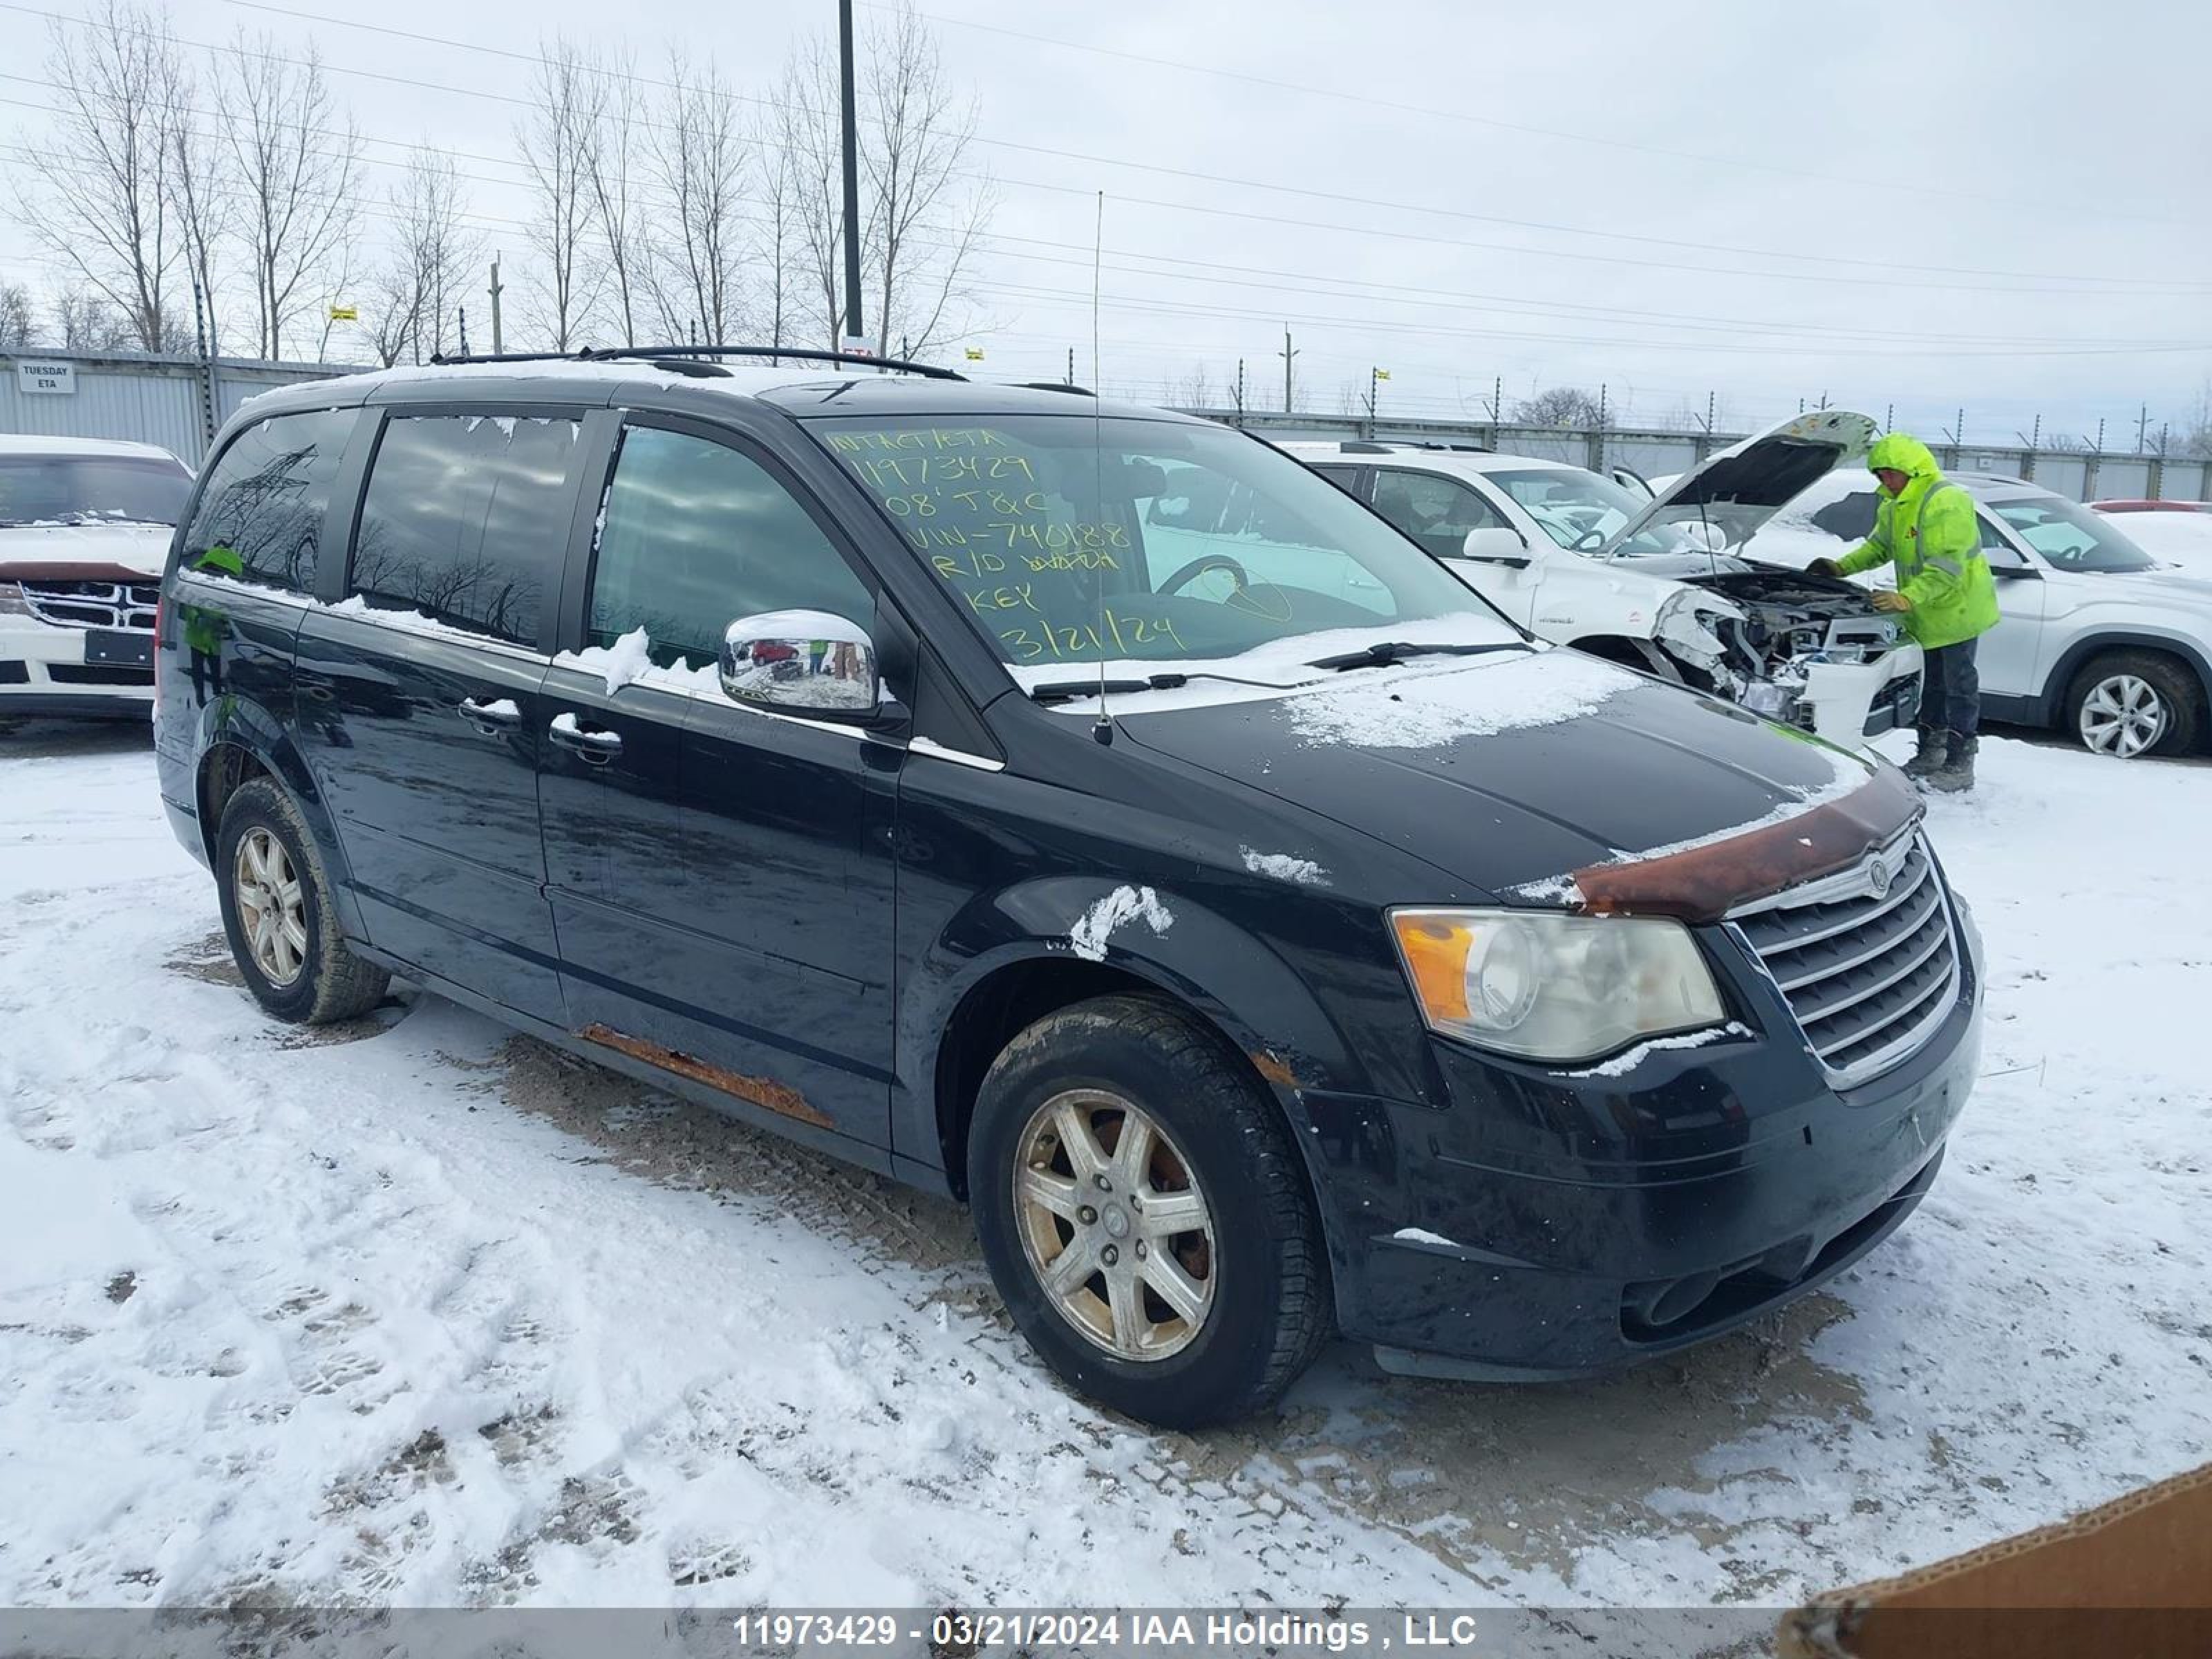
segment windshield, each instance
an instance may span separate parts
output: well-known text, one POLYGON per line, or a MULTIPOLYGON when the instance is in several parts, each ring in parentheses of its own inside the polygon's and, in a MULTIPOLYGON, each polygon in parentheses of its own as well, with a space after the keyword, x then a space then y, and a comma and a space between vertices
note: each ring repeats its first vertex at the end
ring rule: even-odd
POLYGON ((2126 537, 2103 515, 2069 501, 2054 497, 2036 497, 1990 501, 1990 509, 2024 539, 2035 552, 2059 570, 2082 572, 2125 572, 2154 569, 2158 562, 2126 537))
POLYGON ((1014 416, 956 421, 922 418, 811 422, 812 428, 969 612, 1006 662, 1021 669, 1120 660, 1167 664, 1229 658, 1325 633, 1355 629, 1362 639, 1510 642, 1520 636, 1456 578, 1345 493, 1280 453, 1224 427, 1136 418, 1014 416))
POLYGON ((173 526, 182 514, 191 486, 191 475, 178 462, 128 458, 60 455, 0 456, 0 527, 13 528, 40 525, 131 524, 173 526))
MULTIPOLYGON (((1642 498, 1617 483, 1581 468, 1561 467, 1485 472, 1485 480, 1505 490, 1559 546, 1592 553, 1604 546, 1631 519, 1650 505, 1648 498, 1642 498)), ((1686 553, 1703 550, 1699 544, 1673 526, 1657 523, 1640 531, 1614 552, 1633 555, 1686 553)))

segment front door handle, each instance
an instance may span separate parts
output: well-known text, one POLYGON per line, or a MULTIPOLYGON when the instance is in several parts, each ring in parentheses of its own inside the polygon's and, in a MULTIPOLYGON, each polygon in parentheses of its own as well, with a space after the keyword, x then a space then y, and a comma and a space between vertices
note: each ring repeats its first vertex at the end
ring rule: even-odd
POLYGON ((547 728, 552 743, 577 753, 590 764, 605 765, 620 756, 623 744, 619 733, 609 729, 585 729, 575 714, 565 712, 555 717, 547 728))
POLYGON ((520 709, 513 701, 503 699, 487 703, 472 697, 464 697, 457 706, 459 713, 468 724, 485 735, 494 735, 519 726, 522 717, 520 709))

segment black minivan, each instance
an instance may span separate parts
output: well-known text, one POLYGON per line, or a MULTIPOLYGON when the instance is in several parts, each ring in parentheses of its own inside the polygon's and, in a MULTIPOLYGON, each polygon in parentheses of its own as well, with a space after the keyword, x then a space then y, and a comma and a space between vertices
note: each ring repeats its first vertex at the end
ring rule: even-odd
POLYGON ((176 834, 211 870, 240 973, 273 1016, 312 1023, 360 1015, 397 975, 539 1037, 866 1167, 965 1199, 1012 1317, 1081 1392, 1156 1424, 1196 1426, 1264 1406, 1339 1332, 1399 1372, 1492 1380, 1577 1376, 1711 1338, 1837 1274, 1895 1228, 1929 1188, 1976 1070, 1979 947, 1898 773, 1648 675, 1532 641, 1377 516, 1267 445, 1229 428, 1057 388, 986 386, 908 366, 730 367, 728 349, 467 363, 347 377, 258 397, 222 432, 169 557, 156 648, 160 787, 176 834))

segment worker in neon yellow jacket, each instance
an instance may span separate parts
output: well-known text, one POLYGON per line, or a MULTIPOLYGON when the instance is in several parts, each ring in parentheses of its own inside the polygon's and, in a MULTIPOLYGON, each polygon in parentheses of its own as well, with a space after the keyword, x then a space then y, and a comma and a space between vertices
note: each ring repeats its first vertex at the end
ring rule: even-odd
POLYGON ((1875 525, 1869 539, 1839 561, 1817 560, 1811 568, 1826 574, 1850 575, 1889 562, 1896 568, 1897 590, 1873 595, 1877 609, 1900 613, 1907 632, 1923 648, 1925 665, 1916 755, 1904 770, 1936 789, 1954 793, 1973 787, 1980 691, 1975 663, 1976 641, 2000 620, 1994 581, 1981 547, 1978 520, 1972 499, 1962 487, 1946 481, 1926 445, 1907 434, 1893 433, 1876 441, 1867 462, 1881 485, 1875 525))

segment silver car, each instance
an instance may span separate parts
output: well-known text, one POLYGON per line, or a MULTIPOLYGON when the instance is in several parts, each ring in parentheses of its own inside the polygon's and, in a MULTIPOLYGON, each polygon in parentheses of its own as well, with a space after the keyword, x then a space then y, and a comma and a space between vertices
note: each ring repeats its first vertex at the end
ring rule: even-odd
MULTIPOLYGON (((1976 498, 1983 548, 1997 582, 2001 623, 1981 640, 1977 659, 1987 717, 2070 731, 2092 751, 2122 758, 2190 752, 2202 743, 2212 690, 2212 582, 2144 552, 2114 518, 2018 478, 1968 473, 1948 475, 1976 498)), ((1864 538, 1874 521, 1877 494, 1869 477, 1831 477, 1759 529, 1738 555, 1759 562, 1802 567, 1815 557, 1834 557, 1864 538)))

